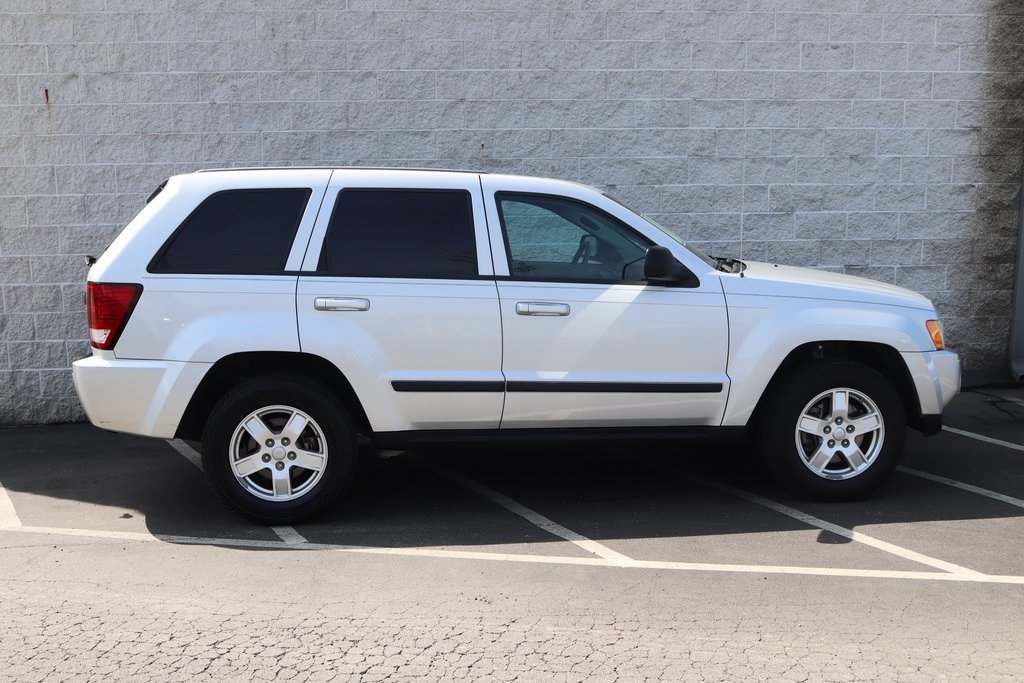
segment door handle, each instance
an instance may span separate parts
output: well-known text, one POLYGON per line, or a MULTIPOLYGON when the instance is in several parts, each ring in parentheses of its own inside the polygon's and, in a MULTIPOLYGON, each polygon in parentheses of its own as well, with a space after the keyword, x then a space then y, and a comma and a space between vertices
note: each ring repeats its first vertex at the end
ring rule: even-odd
POLYGON ((570 305, 562 303, 536 302, 518 302, 516 305, 516 313, 519 315, 542 316, 568 316, 570 312, 570 305))
POLYGON ((314 309, 320 311, 367 311, 370 307, 370 303, 368 299, 360 298, 344 298, 322 297, 316 297, 314 300, 314 309))

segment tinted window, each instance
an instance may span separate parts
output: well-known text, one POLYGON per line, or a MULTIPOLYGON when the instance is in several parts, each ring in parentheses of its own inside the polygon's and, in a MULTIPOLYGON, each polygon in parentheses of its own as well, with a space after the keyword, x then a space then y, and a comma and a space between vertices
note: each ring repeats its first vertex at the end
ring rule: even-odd
POLYGON ((596 281, 603 282, 636 281, 643 279, 643 261, 649 241, 624 224, 592 206, 567 198, 547 196, 500 193, 497 198, 508 248, 510 273, 514 279, 569 281, 596 281))
POLYGON ((182 224, 150 265, 150 272, 167 273, 227 274, 236 273, 271 273, 283 270, 297 229, 311 193, 309 189, 275 189, 271 190, 241 190, 216 193, 204 201, 182 224))
POLYGON ((470 194, 461 190, 383 190, 345 189, 338 195, 319 262, 318 271, 357 276, 459 278, 478 274, 470 194))

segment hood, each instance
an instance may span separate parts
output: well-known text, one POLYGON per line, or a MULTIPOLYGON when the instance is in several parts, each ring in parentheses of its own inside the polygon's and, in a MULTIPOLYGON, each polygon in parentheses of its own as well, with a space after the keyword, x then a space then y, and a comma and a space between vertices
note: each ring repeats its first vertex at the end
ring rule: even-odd
POLYGON ((726 294, 736 294, 834 300, 900 306, 931 311, 935 308, 929 299, 909 289, 864 278, 804 268, 749 261, 744 261, 747 267, 741 274, 723 274, 721 280, 726 294))

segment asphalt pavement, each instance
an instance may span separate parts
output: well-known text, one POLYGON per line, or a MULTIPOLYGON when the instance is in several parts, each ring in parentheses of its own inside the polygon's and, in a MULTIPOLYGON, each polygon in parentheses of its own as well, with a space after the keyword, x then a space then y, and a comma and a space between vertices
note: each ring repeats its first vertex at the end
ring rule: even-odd
POLYGON ((886 485, 867 501, 827 504, 797 499, 773 483, 745 444, 694 442, 670 447, 521 449, 410 453, 364 459, 350 495, 316 521, 287 527, 258 526, 223 508, 206 486, 191 444, 107 433, 85 424, 0 430, 0 666, 7 680, 378 680, 675 681, 734 680, 849 681, 1022 680, 1024 664, 1024 388, 1008 386, 966 390, 948 409, 944 433, 926 439, 911 433, 901 467, 886 485))

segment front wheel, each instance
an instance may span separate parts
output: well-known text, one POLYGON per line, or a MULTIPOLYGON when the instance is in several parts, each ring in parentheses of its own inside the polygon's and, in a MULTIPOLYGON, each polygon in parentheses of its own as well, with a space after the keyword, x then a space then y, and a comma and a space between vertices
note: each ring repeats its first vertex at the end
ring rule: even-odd
POLYGON ((204 470, 212 487, 228 505, 245 515, 266 523, 291 523, 319 512, 344 491, 352 477, 356 460, 354 435, 343 406, 330 394, 316 385, 291 376, 277 376, 252 380, 241 385, 224 396, 211 413, 203 436, 202 451, 204 470))
POLYGON ((761 451, 767 466, 782 484, 799 494, 823 500, 843 500, 862 496, 880 484, 895 468, 903 452, 906 418, 902 403, 893 386, 872 368, 853 362, 824 361, 801 367, 767 398, 768 403, 761 417, 759 431, 761 451))

